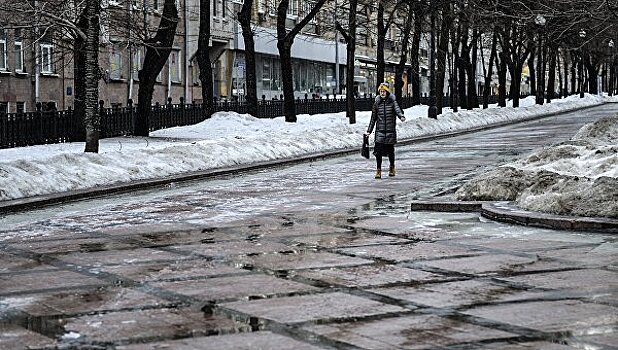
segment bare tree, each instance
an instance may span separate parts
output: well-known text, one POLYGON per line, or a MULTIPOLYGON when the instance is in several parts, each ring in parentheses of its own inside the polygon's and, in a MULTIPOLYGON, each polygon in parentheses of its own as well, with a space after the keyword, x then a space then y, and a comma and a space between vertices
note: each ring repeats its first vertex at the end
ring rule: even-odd
POLYGON ((101 9, 100 0, 86 0, 84 9, 82 13, 83 21, 86 25, 85 32, 86 36, 84 42, 84 65, 83 69, 84 75, 84 83, 85 99, 84 104, 85 108, 84 113, 84 123, 86 131, 86 137, 85 152, 98 152, 99 146, 100 116, 98 106, 98 82, 100 79, 99 60, 99 43, 100 25, 99 21, 101 9))
POLYGON ((253 0, 245 0, 241 10, 238 14, 238 18, 241 25, 245 48, 246 85, 246 92, 247 112, 256 117, 258 116, 258 102, 256 76, 256 65, 254 33, 251 27, 251 12, 253 4, 253 0))
POLYGON ((350 124, 356 124, 355 112, 356 114, 355 105, 354 82, 354 73, 355 67, 354 63, 355 59, 356 43, 356 27, 357 29, 356 17, 358 2, 357 0, 349 0, 348 17, 348 28, 347 30, 342 27, 340 23, 336 23, 337 30, 341 33, 344 38, 347 45, 346 48, 347 52, 346 71, 346 102, 347 106, 346 115, 350 124))
POLYGON ((172 48, 179 19, 175 0, 165 0, 161 20, 155 36, 149 39, 145 40, 146 52, 143 67, 138 73, 140 83, 139 87, 137 115, 134 134, 138 136, 149 136, 150 116, 152 98, 157 77, 164 66, 168 58, 172 48))
MULTIPOLYGON (((304 18, 290 30, 288 31, 286 27, 286 22, 289 5, 289 0, 281 0, 277 9, 277 45, 281 62, 281 71, 282 77, 293 77, 291 53, 291 48, 296 36, 316 15, 327 0, 317 0, 310 12, 306 14, 304 18)), ((286 122, 297 122, 296 109, 294 97, 293 79, 283 79, 284 113, 286 122)))
POLYGON ((212 62, 210 58, 210 34, 211 30, 210 25, 211 18, 210 14, 211 2, 210 0, 200 0, 200 21, 198 45, 197 59, 200 70, 199 78, 202 84, 202 98, 203 102, 202 117, 206 118, 210 118, 214 111, 214 94, 213 77, 212 62))

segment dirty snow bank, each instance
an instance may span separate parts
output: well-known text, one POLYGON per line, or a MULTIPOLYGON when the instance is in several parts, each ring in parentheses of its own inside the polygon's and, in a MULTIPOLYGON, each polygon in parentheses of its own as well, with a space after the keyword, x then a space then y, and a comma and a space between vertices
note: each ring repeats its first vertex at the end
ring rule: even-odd
POLYGON ((618 115, 610 117, 606 117, 582 127, 570 140, 539 150, 520 160, 505 165, 474 178, 459 189, 456 194, 459 200, 469 200, 514 201, 522 208, 534 211, 566 215, 618 218, 618 115))

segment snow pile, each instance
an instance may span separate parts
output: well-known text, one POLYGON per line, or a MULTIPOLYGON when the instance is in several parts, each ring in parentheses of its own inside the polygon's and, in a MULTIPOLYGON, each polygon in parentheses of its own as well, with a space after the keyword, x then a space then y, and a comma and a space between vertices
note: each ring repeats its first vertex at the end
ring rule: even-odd
POLYGON ((459 189, 456 194, 458 199, 465 200, 515 201, 522 208, 534 211, 566 215, 618 218, 618 115, 603 118, 594 123, 585 125, 569 140, 535 152, 525 158, 503 166, 474 178, 459 189))

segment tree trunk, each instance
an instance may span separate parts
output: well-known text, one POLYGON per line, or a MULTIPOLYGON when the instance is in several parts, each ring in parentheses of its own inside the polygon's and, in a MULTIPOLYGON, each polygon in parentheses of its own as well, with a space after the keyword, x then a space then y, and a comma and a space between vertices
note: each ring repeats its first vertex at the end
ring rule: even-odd
MULTIPOLYGON (((74 47, 74 82, 75 86, 74 93, 74 115, 82 117, 85 116, 86 104, 85 106, 86 96, 86 80, 85 67, 86 57, 85 53, 86 47, 85 39, 78 35, 75 40, 74 47)), ((82 119, 82 123, 77 126, 73 132, 74 141, 85 141, 85 125, 82 119)), ((85 14, 82 14, 78 20, 77 25, 84 33, 87 31, 88 23, 85 14)))
POLYGON ((255 49, 254 34, 251 28, 251 12, 253 4, 253 0, 244 0, 242 8, 238 15, 239 20, 242 30, 245 46, 245 86, 246 90, 245 92, 247 107, 247 112, 255 117, 258 117, 258 103, 256 73, 256 66, 255 49))
POLYGON ((536 74, 535 62, 536 56, 535 58, 537 48, 535 44, 533 38, 529 44, 530 55, 528 59, 529 76, 528 85, 530 90, 529 93, 532 96, 536 96, 537 92, 536 81, 537 83, 536 74))
POLYGON ((570 85, 571 84, 570 91, 573 95, 574 94, 579 91, 577 87, 577 75, 576 71, 577 63, 577 56, 571 53, 570 57, 571 59, 571 65, 570 69, 571 73, 570 85))
POLYGON ((288 32, 286 26, 287 14, 289 6, 289 0, 281 0, 277 10, 277 47, 279 52, 283 85, 284 105, 284 113, 286 122, 297 122, 295 103, 293 81, 293 72, 291 54, 291 48, 296 36, 314 17, 327 0, 317 0, 314 6, 308 14, 295 26, 288 32))
POLYGON ((545 71, 545 64, 543 52, 544 52, 544 46, 543 37, 539 33, 537 56, 537 76, 536 91, 535 100, 536 104, 540 105, 544 105, 544 93, 545 71))
POLYGON ((468 103, 468 109, 471 110, 479 107, 477 90, 476 75, 476 71, 478 40, 478 29, 474 28, 471 43, 471 58, 466 70, 468 77, 467 91, 468 103))
POLYGON ((436 100, 437 114, 439 115, 443 113, 444 97, 444 85, 446 73, 446 57, 448 49, 449 37, 449 32, 451 28, 451 16, 449 12, 449 4, 445 2, 442 9, 442 17, 438 47, 437 60, 436 85, 436 100))
POLYGON ((498 105, 501 107, 506 107, 506 92, 507 70, 507 57, 506 59, 507 54, 503 52, 500 52, 499 57, 500 57, 498 67, 498 80, 499 84, 498 89, 498 105))
POLYGON ((497 34, 494 29, 493 37, 492 35, 492 40, 490 52, 490 56, 488 64, 488 68, 486 74, 484 78, 483 103, 483 108, 486 109, 488 108, 490 92, 490 85, 492 80, 493 72, 493 67, 497 52, 497 34))
POLYGON ((376 86, 379 86, 380 83, 384 82, 385 74, 384 42, 385 36, 387 31, 384 22, 384 6, 382 1, 378 1, 378 27, 377 50, 377 67, 376 86))
POLYGON ((88 25, 86 30, 84 72, 85 85, 84 122, 86 133, 85 152, 92 152, 97 153, 99 148, 100 117, 98 99, 98 82, 100 77, 98 53, 99 52, 100 16, 100 2, 97 0, 87 0, 84 12, 88 25))
MULTIPOLYGON (((411 79, 412 89, 412 105, 419 105, 421 101, 421 89, 420 72, 419 53, 420 43, 422 32, 422 21, 416 20, 414 24, 414 33, 412 41, 410 61, 411 61, 412 73, 411 79)), ((420 15, 415 13, 415 17, 420 18, 420 15)))
POLYGON ((147 48, 142 70, 138 71, 139 83, 137 114, 134 134, 138 136, 148 136, 150 125, 150 115, 152 100, 156 78, 161 71, 165 64, 171 51, 178 23, 178 12, 175 0, 165 0, 161 20, 156 35, 146 41, 147 48))
POLYGON ((209 47, 211 27, 210 26, 210 16, 211 0, 200 0, 200 23, 198 43, 197 61, 200 71, 199 77, 202 87, 202 118, 206 119, 211 117, 214 112, 214 95, 213 76, 212 63, 210 57, 210 45, 209 47))
POLYGON ((551 100, 555 98, 555 86, 556 70, 556 66, 557 50, 550 47, 549 50, 549 63, 548 80, 547 87, 546 102, 551 104, 551 100))
POLYGON ((355 61, 356 39, 356 24, 357 0, 350 0, 349 5, 348 27, 347 48, 347 58, 346 62, 347 66, 346 85, 346 103, 347 107, 346 114, 350 124, 356 124, 355 111, 356 113, 355 104, 355 94, 354 87, 355 67, 354 63, 355 61))
POLYGON ((412 28, 412 24, 414 16, 412 16, 413 10, 411 5, 409 5, 408 10, 408 17, 405 22, 404 35, 401 44, 401 53, 399 62, 396 68, 395 83, 395 96, 397 101, 401 107, 401 105, 403 82, 403 74, 405 69, 405 65, 407 61, 408 45, 410 34, 412 28))

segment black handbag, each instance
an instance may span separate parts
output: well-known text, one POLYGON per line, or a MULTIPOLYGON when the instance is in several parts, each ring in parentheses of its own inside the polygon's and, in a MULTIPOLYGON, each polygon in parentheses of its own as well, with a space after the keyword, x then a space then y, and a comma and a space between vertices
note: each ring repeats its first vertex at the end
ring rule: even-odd
POLYGON ((369 145, 369 136, 365 134, 363 136, 363 142, 361 150, 361 155, 365 158, 369 159, 370 158, 369 145))

